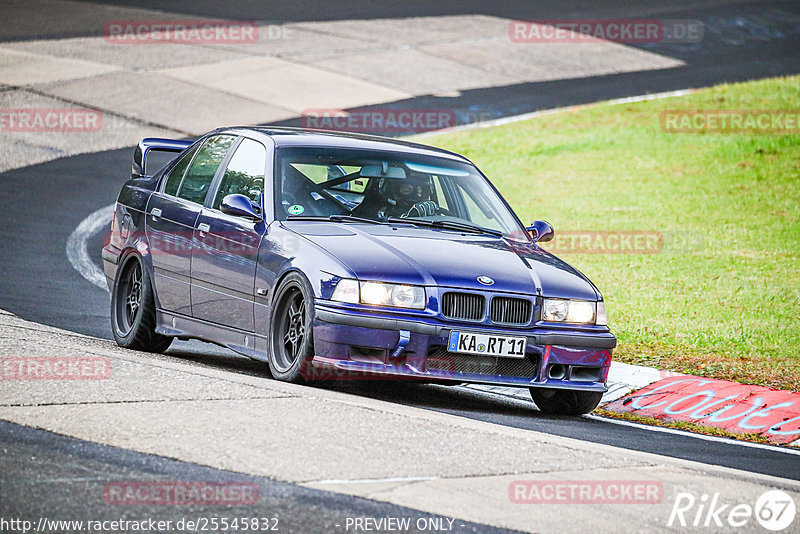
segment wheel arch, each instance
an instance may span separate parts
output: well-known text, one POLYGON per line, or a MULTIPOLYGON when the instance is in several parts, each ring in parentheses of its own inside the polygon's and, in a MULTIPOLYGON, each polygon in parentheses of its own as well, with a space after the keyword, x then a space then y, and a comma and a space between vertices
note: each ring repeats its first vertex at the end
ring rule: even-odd
POLYGON ((117 270, 117 276, 128 260, 133 256, 138 256, 150 280, 156 307, 160 309, 160 303, 155 282, 155 273, 149 246, 143 233, 125 244, 120 253, 117 270))

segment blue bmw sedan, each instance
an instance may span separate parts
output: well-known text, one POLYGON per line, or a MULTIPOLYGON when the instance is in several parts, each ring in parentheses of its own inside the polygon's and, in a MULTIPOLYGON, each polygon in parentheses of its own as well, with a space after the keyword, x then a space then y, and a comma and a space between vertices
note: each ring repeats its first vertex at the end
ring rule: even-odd
POLYGON ((174 339, 203 339, 267 363, 273 378, 293 382, 340 378, 417 380, 441 383, 482 383, 530 388, 533 401, 544 413, 585 414, 596 408, 604 391, 616 337, 607 328, 605 304, 599 291, 586 276, 536 244, 553 238, 553 228, 542 220, 525 227, 488 179, 466 157, 427 146, 376 137, 282 128, 237 127, 215 130, 193 142, 147 138, 134 150, 132 178, 124 184, 117 200, 109 241, 101 253, 111 296, 111 327, 118 345, 137 350, 163 352, 174 339), (156 172, 150 172, 150 163, 159 152, 175 158, 156 172))

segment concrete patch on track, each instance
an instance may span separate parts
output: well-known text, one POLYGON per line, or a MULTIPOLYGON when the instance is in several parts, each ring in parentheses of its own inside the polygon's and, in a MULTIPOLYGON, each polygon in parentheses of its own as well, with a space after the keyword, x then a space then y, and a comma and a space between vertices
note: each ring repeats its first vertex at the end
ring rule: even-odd
POLYGON ((9 85, 26 85, 67 80, 71 79, 88 77, 118 70, 118 68, 110 65, 88 61, 57 57, 53 56, 0 48, 0 82, 9 85))
MULTIPOLYGON (((145 125, 113 113, 104 112, 92 107, 40 94, 29 87, 11 86, 0 92, 0 143, 4 147, 0 159, 0 172, 44 162, 59 158, 91 152, 114 149, 135 144, 143 137, 154 136, 170 137, 181 136, 176 130, 145 125), (78 124, 75 119, 90 116, 93 122, 78 124)), ((107 169, 103 172, 115 172, 107 169)))
MULTIPOLYGON (((6 9, 10 22, 0 32, 0 84, 11 87, 14 103, 0 99, 0 110, 17 109, 39 112, 44 108, 91 109, 101 114, 104 126, 96 131, 61 132, 53 130, 29 132, 0 127, 0 141, 12 148, 0 155, 0 172, 70 155, 131 145, 144 136, 193 136, 223 125, 285 122, 319 108, 335 112, 379 104, 406 106, 415 99, 457 94, 474 89, 513 87, 520 84, 566 79, 580 79, 625 73, 666 71, 687 66, 683 58, 608 41, 576 44, 521 44, 508 41, 509 18, 477 14, 395 17, 297 22, 252 19, 259 38, 245 42, 160 42, 158 38, 122 43, 108 37, 106 26, 109 22, 140 21, 157 29, 159 23, 186 15, 149 9, 135 9, 82 2, 59 4, 46 0, 13 3, 6 9)), ((446 98, 431 106, 431 112, 460 113, 458 123, 478 121, 465 105, 446 98)), ((489 101, 477 115, 496 117, 510 114, 489 101)))

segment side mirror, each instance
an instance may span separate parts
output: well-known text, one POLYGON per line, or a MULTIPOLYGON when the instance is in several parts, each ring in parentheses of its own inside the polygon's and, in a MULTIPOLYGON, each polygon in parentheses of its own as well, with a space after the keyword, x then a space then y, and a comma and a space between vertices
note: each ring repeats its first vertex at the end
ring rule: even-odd
POLYGON ((234 216, 247 217, 254 220, 260 220, 261 216, 256 214, 250 199, 244 195, 240 194, 231 194, 225 196, 222 201, 220 209, 223 213, 234 216))
POLYGON ((554 230, 551 224, 542 220, 536 220, 530 226, 525 229, 532 234, 534 242, 547 242, 552 240, 554 236, 554 230))

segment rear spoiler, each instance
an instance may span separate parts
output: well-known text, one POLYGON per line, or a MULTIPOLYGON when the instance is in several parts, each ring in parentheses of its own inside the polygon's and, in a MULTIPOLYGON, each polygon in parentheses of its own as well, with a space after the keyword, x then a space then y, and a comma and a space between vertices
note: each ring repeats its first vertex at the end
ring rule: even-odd
POLYGON ((191 145, 192 141, 179 140, 159 138, 145 138, 140 141, 134 151, 131 175, 133 179, 148 175, 147 170, 147 156, 150 151, 156 151, 180 153, 191 145))

